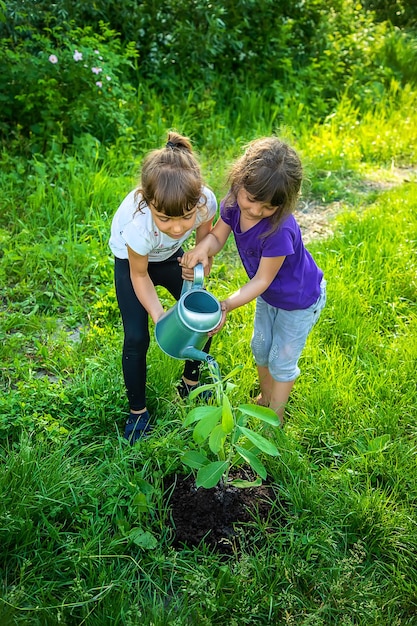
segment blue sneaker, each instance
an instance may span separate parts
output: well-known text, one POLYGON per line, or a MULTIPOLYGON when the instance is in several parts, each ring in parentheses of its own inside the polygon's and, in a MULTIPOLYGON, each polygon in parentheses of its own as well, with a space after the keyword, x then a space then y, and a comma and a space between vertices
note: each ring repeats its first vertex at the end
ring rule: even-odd
POLYGON ((124 434, 124 438, 129 441, 130 444, 133 445, 141 438, 147 436, 150 432, 152 428, 150 421, 150 417, 148 411, 143 412, 145 413, 140 414, 136 414, 130 413, 130 415, 126 422, 124 434))

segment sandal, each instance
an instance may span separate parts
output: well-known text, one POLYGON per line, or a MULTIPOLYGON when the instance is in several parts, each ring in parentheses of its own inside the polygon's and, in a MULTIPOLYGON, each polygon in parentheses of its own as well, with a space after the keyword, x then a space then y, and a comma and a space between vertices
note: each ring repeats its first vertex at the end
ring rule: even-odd
POLYGON ((124 438, 128 440, 131 445, 134 445, 139 439, 148 435, 152 428, 150 421, 150 417, 148 411, 143 412, 145 413, 140 414, 136 414, 130 413, 130 415, 126 422, 124 434, 124 438))

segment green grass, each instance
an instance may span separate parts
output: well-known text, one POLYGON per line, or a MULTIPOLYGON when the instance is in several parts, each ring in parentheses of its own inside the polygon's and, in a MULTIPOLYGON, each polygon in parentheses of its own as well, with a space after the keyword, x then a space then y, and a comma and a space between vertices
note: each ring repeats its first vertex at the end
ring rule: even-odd
MULTIPOLYGON (((285 430, 270 434, 281 456, 263 459, 278 495, 266 522, 255 518, 248 529, 239 529, 242 551, 226 560, 204 548, 174 550, 169 523, 169 494, 164 492, 163 477, 183 470, 180 460, 189 436, 181 425, 187 409, 176 401, 174 386, 183 364, 162 354, 153 341, 149 353, 149 407, 157 419, 156 434, 132 449, 118 436, 127 410, 120 365, 122 331, 113 287, 112 260, 107 245, 111 217, 126 192, 134 185, 140 158, 129 146, 118 157, 116 147, 103 156, 87 139, 75 154, 25 163, 10 155, 2 155, 0 228, 2 299, 0 314, 2 393, 0 400, 0 620, 1 624, 90 626, 283 624, 387 626, 417 624, 416 445, 417 441, 415 372, 417 348, 416 273, 417 201, 415 174, 410 168, 407 181, 387 191, 368 190, 366 179, 390 180, 391 165, 415 168, 415 95, 406 93, 361 117, 345 100, 333 117, 310 131, 293 117, 286 120, 286 129, 304 155, 309 181, 303 196, 324 206, 337 199, 343 208, 331 225, 335 235, 308 245, 328 280, 328 304, 309 339, 301 363, 302 372, 289 403, 285 430)), ((214 115, 201 155, 206 177, 220 199, 224 190, 226 165, 251 137, 272 132, 276 119, 251 100, 236 110, 214 115)), ((246 403, 256 390, 256 372, 248 350, 254 308, 253 303, 232 313, 229 322, 213 342, 213 352, 224 375, 241 362, 244 366, 231 397, 234 404, 246 403)), ((232 242, 217 258, 207 287, 220 299, 245 281, 232 242)), ((161 124, 157 109, 154 120, 147 121, 157 146, 168 128, 182 120, 178 111, 161 124)), ((201 121, 185 110, 186 134, 199 136, 201 121)), ((166 307, 172 301, 161 292, 166 307)))

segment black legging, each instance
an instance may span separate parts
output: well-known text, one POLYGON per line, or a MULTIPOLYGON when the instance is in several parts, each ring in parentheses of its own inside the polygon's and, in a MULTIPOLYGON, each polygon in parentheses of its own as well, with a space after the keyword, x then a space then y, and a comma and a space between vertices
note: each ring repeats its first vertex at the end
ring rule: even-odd
MULTIPOLYGON (((124 339, 122 357, 122 366, 124 379, 130 410, 142 410, 146 405, 146 356, 150 341, 147 312, 138 299, 134 291, 130 276, 129 260, 125 259, 120 259, 116 257, 114 270, 116 294, 124 329, 124 339)), ((183 283, 182 274, 182 269, 176 258, 182 255, 184 251, 180 250, 167 260, 148 264, 148 273, 154 285, 159 285, 165 287, 177 301, 180 297, 183 283)), ((185 361, 183 376, 190 380, 198 380, 201 366, 201 361, 185 361)), ((203 350, 207 353, 210 348, 211 338, 209 338, 203 350)))

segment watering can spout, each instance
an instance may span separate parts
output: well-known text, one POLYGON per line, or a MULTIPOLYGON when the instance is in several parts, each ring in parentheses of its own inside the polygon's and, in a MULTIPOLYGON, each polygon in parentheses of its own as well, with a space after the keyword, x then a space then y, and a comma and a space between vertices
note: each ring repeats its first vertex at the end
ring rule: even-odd
POLYGON ((182 350, 182 355, 184 359, 203 361, 210 361, 210 355, 201 350, 200 350, 193 346, 188 346, 182 350))

